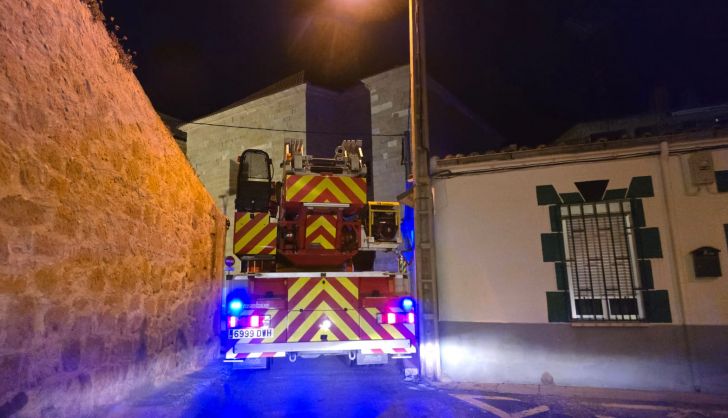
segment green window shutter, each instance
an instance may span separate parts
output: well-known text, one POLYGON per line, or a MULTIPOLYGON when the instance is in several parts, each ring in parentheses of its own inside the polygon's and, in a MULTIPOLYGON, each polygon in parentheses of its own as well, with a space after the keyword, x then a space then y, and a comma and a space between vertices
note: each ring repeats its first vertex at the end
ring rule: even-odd
POLYGON ((548 318, 549 322, 570 322, 570 313, 569 292, 546 292, 547 300, 548 318))
POLYGON ((590 202, 595 202, 602 201, 609 182, 609 180, 591 180, 593 181, 574 182, 575 186, 585 201, 590 202))
POLYGON ((565 204, 574 204, 583 203, 584 201, 580 193, 574 192, 570 193, 564 193, 560 194, 561 198, 565 204))
POLYGON ((553 185, 540 185, 536 187, 537 201, 539 205, 556 205, 561 204, 561 200, 558 194, 553 185))
POLYGON ((643 289, 654 289, 654 282, 651 264, 651 260, 638 260, 638 264, 640 276, 641 281, 643 289))
POLYGON ((672 323, 668 292, 665 290, 658 290, 656 291, 647 291, 643 292, 645 311, 645 317, 648 322, 665 323, 672 323))
POLYGON ((552 232, 562 232, 562 227, 560 207, 557 205, 549 206, 549 212, 551 227, 552 232))
POLYGON ((641 199, 631 199, 630 203, 631 205, 631 209, 634 226, 639 228, 646 226, 643 203, 641 199))
POLYGON ((614 189, 610 190, 606 190, 603 200, 621 200, 625 198, 627 194, 627 189, 614 189))
POLYGON ((651 176, 641 176, 639 177, 633 177, 630 183, 628 191, 627 197, 634 198, 654 197, 654 190, 651 176))
POLYGON ((643 228, 635 229, 635 236, 638 258, 642 259, 657 258, 663 258, 661 247, 659 229, 654 227, 652 228, 643 228))
POLYGON ((557 290, 568 290, 568 276, 566 263, 562 262, 554 262, 555 269, 555 273, 557 284, 557 290))
POLYGON ((562 233, 547 233, 541 234, 541 238, 543 261, 547 262, 564 261, 564 247, 562 233))
POLYGON ((717 189, 718 192, 728 192, 728 170, 724 170, 722 171, 715 171, 715 174, 717 189))

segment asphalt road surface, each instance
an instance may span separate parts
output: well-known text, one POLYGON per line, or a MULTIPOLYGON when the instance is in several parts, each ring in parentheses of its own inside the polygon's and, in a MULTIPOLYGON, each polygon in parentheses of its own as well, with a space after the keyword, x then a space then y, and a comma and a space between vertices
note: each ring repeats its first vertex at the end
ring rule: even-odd
POLYGON ((420 383, 404 381, 402 372, 397 365, 349 367, 343 357, 323 357, 316 359, 300 359, 293 364, 284 359, 275 359, 270 370, 234 370, 228 365, 213 363, 206 368, 163 387, 147 388, 128 400, 98 411, 97 417, 152 417, 156 418, 179 417, 390 417, 498 417, 502 418, 549 417, 672 417, 728 417, 728 407, 643 403, 593 399, 578 399, 550 396, 508 395, 473 391, 440 389, 420 383))

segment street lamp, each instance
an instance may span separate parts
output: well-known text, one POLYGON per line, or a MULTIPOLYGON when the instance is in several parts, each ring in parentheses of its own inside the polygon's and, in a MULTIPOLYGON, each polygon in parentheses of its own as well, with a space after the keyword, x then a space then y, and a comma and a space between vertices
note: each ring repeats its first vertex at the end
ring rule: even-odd
POLYGON ((429 172, 429 131, 426 86, 424 19, 423 0, 409 0, 410 75, 410 99, 411 131, 410 148, 413 186, 412 194, 414 203, 415 255, 415 266, 414 283, 415 293, 419 300, 418 306, 418 336, 420 344, 420 372, 423 377, 437 381, 441 375, 438 322, 438 311, 436 271, 433 231, 433 202, 429 172))

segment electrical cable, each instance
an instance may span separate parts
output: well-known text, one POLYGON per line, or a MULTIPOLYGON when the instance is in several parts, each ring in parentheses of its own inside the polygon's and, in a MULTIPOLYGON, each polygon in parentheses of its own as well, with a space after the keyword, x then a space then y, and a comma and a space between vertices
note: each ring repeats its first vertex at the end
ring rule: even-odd
POLYGON ((334 132, 315 131, 307 130, 295 130, 289 129, 269 128, 221 124, 217 124, 198 122, 188 122, 185 124, 219 127, 253 130, 274 132, 297 133, 311 134, 353 137, 403 137, 406 133, 390 134, 356 133, 334 132))

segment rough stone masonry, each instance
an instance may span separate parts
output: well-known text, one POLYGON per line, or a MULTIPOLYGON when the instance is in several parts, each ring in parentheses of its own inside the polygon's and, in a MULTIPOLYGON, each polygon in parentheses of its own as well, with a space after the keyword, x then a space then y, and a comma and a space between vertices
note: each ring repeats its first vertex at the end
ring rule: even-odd
POLYGON ((80 0, 0 0, 0 239, 0 416, 76 416, 88 413, 96 406, 113 401, 144 384, 159 382, 194 368, 209 360, 215 353, 225 220, 156 114, 132 72, 124 67, 102 22, 80 0))

